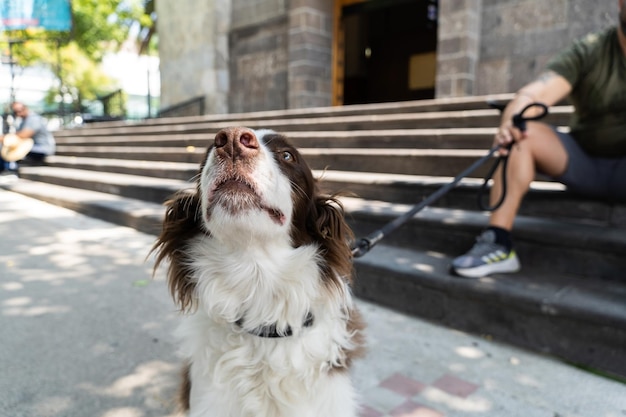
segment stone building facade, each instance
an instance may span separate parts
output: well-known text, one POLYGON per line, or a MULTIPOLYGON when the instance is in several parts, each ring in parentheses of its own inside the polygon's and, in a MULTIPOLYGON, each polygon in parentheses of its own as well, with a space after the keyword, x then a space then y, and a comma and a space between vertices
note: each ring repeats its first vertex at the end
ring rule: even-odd
POLYGON ((180 103, 200 103, 195 107, 178 107, 183 114, 206 113, 228 113, 350 104, 356 102, 397 101, 416 98, 465 96, 512 92, 537 75, 551 56, 575 38, 617 23, 617 0, 404 0, 179 0, 157 2, 161 66, 161 106, 174 112, 180 103), (350 98, 350 91, 363 91, 368 88, 375 92, 368 96, 350 98), (407 90, 394 96, 382 96, 380 90, 393 91, 398 85, 407 90), (366 72, 357 79, 350 79, 350 73, 366 72), (429 75, 432 66, 432 81, 420 79, 429 75), (381 48, 380 40, 390 40, 381 48), (431 46, 419 46, 426 41, 431 46))

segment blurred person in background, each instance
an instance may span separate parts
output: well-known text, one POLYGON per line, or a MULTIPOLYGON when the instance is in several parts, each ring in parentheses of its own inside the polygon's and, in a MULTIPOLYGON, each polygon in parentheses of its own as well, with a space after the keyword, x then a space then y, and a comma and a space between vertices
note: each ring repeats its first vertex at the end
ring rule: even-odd
POLYGON ((21 145, 30 147, 25 156, 19 158, 21 162, 27 165, 43 165, 46 156, 53 155, 55 151, 55 140, 52 134, 47 127, 47 121, 43 117, 29 109, 26 105, 20 102, 12 102, 11 109, 15 118, 20 118, 20 123, 14 134, 10 133, 0 136, 0 142, 3 148, 7 148, 0 155, 0 176, 18 177, 18 165, 14 158, 7 157, 9 149, 19 152, 17 148, 21 145))

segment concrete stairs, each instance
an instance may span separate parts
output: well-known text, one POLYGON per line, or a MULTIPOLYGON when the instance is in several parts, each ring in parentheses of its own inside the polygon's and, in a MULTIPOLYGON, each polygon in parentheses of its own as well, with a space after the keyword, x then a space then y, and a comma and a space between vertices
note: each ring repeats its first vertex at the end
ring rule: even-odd
MULTIPOLYGON (((190 180, 196 175, 199 163, 217 131, 224 126, 242 125, 254 128, 271 128, 287 135, 298 146, 326 190, 349 192, 355 196, 343 198, 349 221, 358 237, 366 236, 413 207, 488 151, 497 124, 498 112, 487 107, 487 99, 508 100, 510 95, 279 111, 150 120, 134 124, 110 122, 56 132, 58 151, 44 167, 22 167, 20 181, 5 188, 152 234, 159 232, 163 211, 162 202, 177 189, 194 186, 190 180)), ((477 193, 486 165, 385 239, 368 254, 355 260, 357 276, 355 291, 358 296, 449 326, 542 352, 619 377, 626 377, 626 204, 591 200, 570 194, 560 185, 538 177, 523 205, 513 234, 523 269, 520 273, 473 280, 451 276, 447 271, 451 258, 466 251, 486 224, 488 216, 477 208, 477 193)), ((552 108, 548 121, 564 127, 572 111, 569 106, 552 108)))

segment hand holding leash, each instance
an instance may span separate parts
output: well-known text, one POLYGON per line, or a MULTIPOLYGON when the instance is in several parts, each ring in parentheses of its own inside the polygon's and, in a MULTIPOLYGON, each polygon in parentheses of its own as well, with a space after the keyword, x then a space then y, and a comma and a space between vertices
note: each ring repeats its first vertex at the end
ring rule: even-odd
POLYGON ((534 121, 544 118, 548 113, 548 108, 545 104, 538 102, 533 103, 529 104, 525 107, 519 113, 514 115, 512 119, 514 126, 524 133, 527 128, 526 122, 530 121, 534 121), (528 115, 529 111, 533 109, 537 109, 540 111, 532 116, 528 115))
MULTIPOLYGON (((510 138, 511 140, 502 142, 491 149, 489 154, 499 153, 499 158, 488 172, 478 193, 478 204, 481 210, 490 211, 494 211, 501 206, 506 196, 507 186, 506 175, 509 153, 515 142, 514 138, 510 138), (501 176, 502 192, 500 197, 496 203, 492 207, 484 203, 484 195, 487 194, 488 184, 500 164, 502 164, 501 176)), ((548 109, 546 105, 537 101, 526 106, 518 113, 512 116, 512 125, 524 134, 527 128, 527 122, 541 119, 547 115, 548 109), (541 111, 529 117, 528 113, 537 108, 541 111)), ((505 107, 504 105, 489 103, 490 106, 503 112, 505 107)))

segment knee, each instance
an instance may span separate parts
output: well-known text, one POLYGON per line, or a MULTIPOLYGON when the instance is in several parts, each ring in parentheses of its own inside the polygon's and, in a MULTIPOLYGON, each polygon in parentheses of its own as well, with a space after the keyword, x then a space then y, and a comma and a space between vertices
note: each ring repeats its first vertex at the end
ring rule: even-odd
POLYGON ((528 122, 526 130, 520 140, 516 141, 516 147, 518 147, 520 151, 533 153, 542 147, 547 143, 550 143, 552 138, 557 137, 552 127, 544 123, 532 122, 528 122))
POLYGON ((547 124, 540 122, 528 122, 523 136, 525 140, 534 141, 545 139, 546 136, 555 136, 555 132, 553 127, 547 124))

